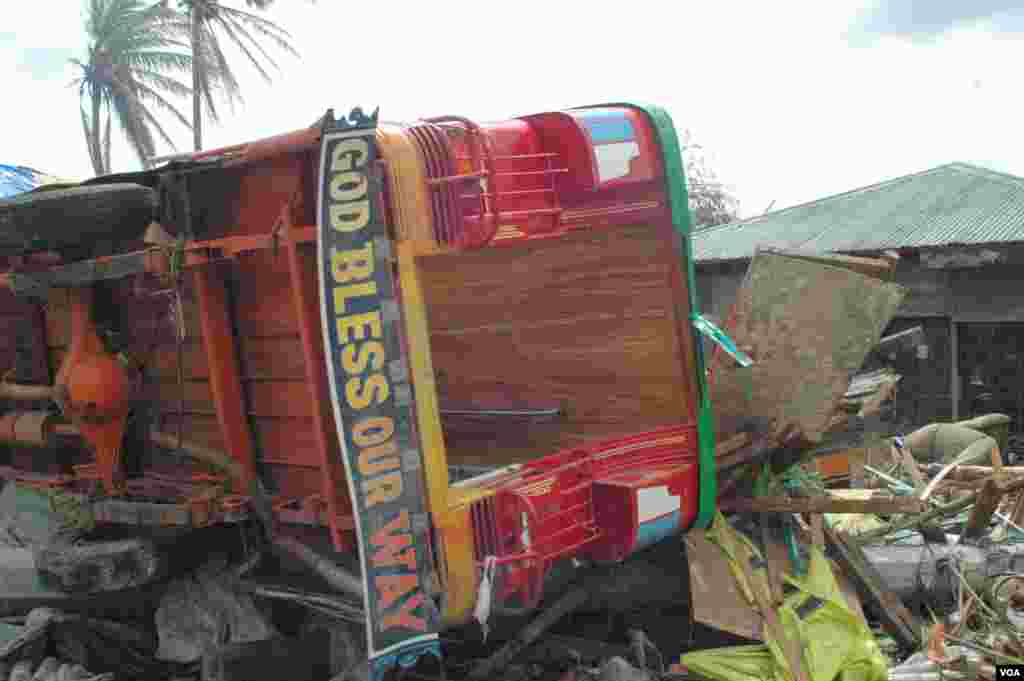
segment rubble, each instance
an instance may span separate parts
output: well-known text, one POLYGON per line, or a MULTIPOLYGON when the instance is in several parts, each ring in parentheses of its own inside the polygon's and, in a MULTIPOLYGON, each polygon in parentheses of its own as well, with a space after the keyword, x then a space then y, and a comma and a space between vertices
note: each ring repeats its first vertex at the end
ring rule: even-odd
MULTIPOLYGON (((634 681, 778 679, 788 681, 920 681, 991 678, 995 664, 1024 659, 1024 471, 1005 462, 1007 416, 991 414, 956 423, 929 424, 897 437, 879 432, 875 420, 898 390, 902 377, 888 367, 860 371, 866 354, 880 344, 887 352, 920 344, 920 327, 878 340, 904 293, 888 281, 892 262, 857 259, 826 259, 765 252, 754 259, 729 331, 747 362, 717 356, 711 364, 712 388, 720 408, 716 466, 720 511, 709 530, 695 530, 608 568, 567 559, 546 588, 541 607, 492 632, 479 630, 488 617, 450 635, 446 664, 435 676, 417 669, 420 678, 634 681), (883 455, 862 466, 866 487, 826 485, 820 464, 826 457, 853 458, 868 445, 883 455), (656 614, 675 601, 685 602, 686 616, 658 629, 656 614), (699 626, 715 640, 697 642, 699 626)), ((276 531, 267 509, 255 514, 256 531, 238 533, 246 549, 232 559, 177 555, 155 539, 100 539, 90 534, 94 518, 74 500, 24 484, 8 484, 0 495, 0 570, 7 574, 0 602, 21 621, 0 627, 0 680, 57 681, 190 678, 205 681, 339 681, 365 673, 363 579, 315 547, 276 531), (153 602, 140 618, 112 620, 74 608, 75 596, 108 603, 134 589, 153 602), (303 573, 301 580, 274 568, 260 574, 263 556, 275 556, 303 573), (55 608, 35 608, 40 598, 55 608)), ((220 452, 189 443, 191 455, 223 468, 220 452)), ((181 438, 160 437, 181 449, 181 438)))

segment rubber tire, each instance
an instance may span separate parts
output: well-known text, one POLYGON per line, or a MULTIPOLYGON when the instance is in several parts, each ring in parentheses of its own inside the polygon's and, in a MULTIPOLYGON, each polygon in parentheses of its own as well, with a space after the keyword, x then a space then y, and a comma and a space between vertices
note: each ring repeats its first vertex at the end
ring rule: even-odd
POLYGON ((44 250, 58 251, 83 249, 98 241, 125 241, 139 238, 152 220, 157 203, 156 191, 144 186, 125 183, 117 183, 28 192, 0 202, 0 253, 15 254, 44 250))

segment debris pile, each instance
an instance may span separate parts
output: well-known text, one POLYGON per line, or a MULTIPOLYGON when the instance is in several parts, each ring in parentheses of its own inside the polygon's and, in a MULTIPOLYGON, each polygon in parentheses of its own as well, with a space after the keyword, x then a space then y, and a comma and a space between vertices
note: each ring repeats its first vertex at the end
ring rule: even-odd
MULTIPOLYGON (((905 293, 892 282, 894 259, 824 258, 760 251, 752 262, 726 330, 710 329, 719 344, 708 363, 718 436, 715 476, 719 511, 710 527, 656 544, 616 565, 598 565, 569 557, 553 567, 538 610, 477 619, 446 631, 441 667, 396 669, 405 678, 631 681, 702 679, 713 681, 920 681, 995 678, 995 665, 1024 662, 1024 468, 1007 464, 1009 417, 991 413, 955 423, 922 424, 909 433, 894 432, 884 417, 902 379, 883 359, 924 343, 920 327, 882 338, 905 293)), ((98 534, 90 514, 71 500, 32 485, 10 483, 0 494, 0 617, 0 681, 200 679, 206 681, 318 681, 366 678, 363 582, 351 568, 255 517, 220 528, 164 528, 146 539, 98 534)))

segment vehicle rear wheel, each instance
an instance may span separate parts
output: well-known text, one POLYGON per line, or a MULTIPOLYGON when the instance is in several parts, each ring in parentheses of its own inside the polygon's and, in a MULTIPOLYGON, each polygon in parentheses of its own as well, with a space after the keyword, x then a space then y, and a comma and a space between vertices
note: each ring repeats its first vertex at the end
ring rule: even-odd
POLYGON ((145 186, 126 183, 116 183, 33 191, 0 201, 0 253, 13 254, 44 250, 81 252, 96 242, 126 241, 139 238, 153 218, 157 202, 156 192, 145 186))

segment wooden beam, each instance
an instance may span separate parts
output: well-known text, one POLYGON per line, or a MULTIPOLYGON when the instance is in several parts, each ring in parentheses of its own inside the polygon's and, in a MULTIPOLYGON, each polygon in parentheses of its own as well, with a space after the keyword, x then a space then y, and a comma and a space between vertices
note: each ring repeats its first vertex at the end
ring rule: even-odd
POLYGON ((782 250, 770 249, 763 249, 778 254, 811 262, 850 270, 866 276, 891 281, 893 276, 894 264, 890 259, 839 255, 835 254, 821 255, 812 255, 782 250))
POLYGON ((914 497, 898 497, 862 499, 845 499, 826 496, 807 497, 766 496, 762 497, 728 499, 720 502, 723 510, 747 512, 770 513, 870 513, 874 514, 919 513, 926 508, 925 503, 914 497))
MULTIPOLYGON (((336 431, 326 366, 326 359, 318 303, 318 270, 314 254, 302 248, 296 239, 288 238, 285 250, 287 256, 293 307, 298 323, 303 352, 307 394, 313 407, 314 429, 320 463, 322 495, 328 509, 330 534, 335 549, 339 551, 351 549, 354 541, 343 530, 341 519, 352 512, 338 435, 336 431)), ((281 214, 285 235, 291 235, 296 229, 291 223, 287 207, 281 214)))
POLYGON ((192 273, 199 310, 203 346, 207 356, 210 385, 218 420, 229 454, 241 465, 248 485, 256 478, 255 458, 251 432, 241 384, 239 363, 234 334, 229 314, 226 286, 223 280, 212 266, 194 268, 192 273))
POLYGON ((989 527, 993 515, 996 511, 1004 495, 1003 490, 995 479, 988 479, 978 494, 977 500, 972 508, 967 521, 961 533, 959 542, 963 544, 975 544, 989 534, 989 527))
MULTIPOLYGON (((991 466, 969 465, 958 465, 945 476, 952 480, 971 481, 982 480, 992 476, 997 472, 995 468, 991 466)), ((1005 479, 1009 479, 1024 476, 1024 466, 1002 466, 1002 474, 1005 479)), ((919 467, 927 469, 927 466, 919 465, 919 467)))
POLYGON ((905 606, 901 599, 887 589, 881 576, 866 558, 860 548, 855 542, 848 541, 843 535, 825 526, 824 531, 826 540, 830 548, 834 551, 837 562, 854 584, 862 599, 875 605, 885 629, 896 639, 900 646, 909 651, 919 650, 923 646, 920 634, 921 624, 917 619, 905 606))
MULTIPOLYGON (((933 509, 919 515, 903 518, 884 527, 864 532, 856 537, 858 543, 864 545, 898 531, 922 526, 937 518, 946 517, 967 509, 977 502, 980 491, 961 498, 943 506, 933 509)), ((1024 490, 1024 476, 998 486, 1000 496, 1019 491, 1024 490)))

